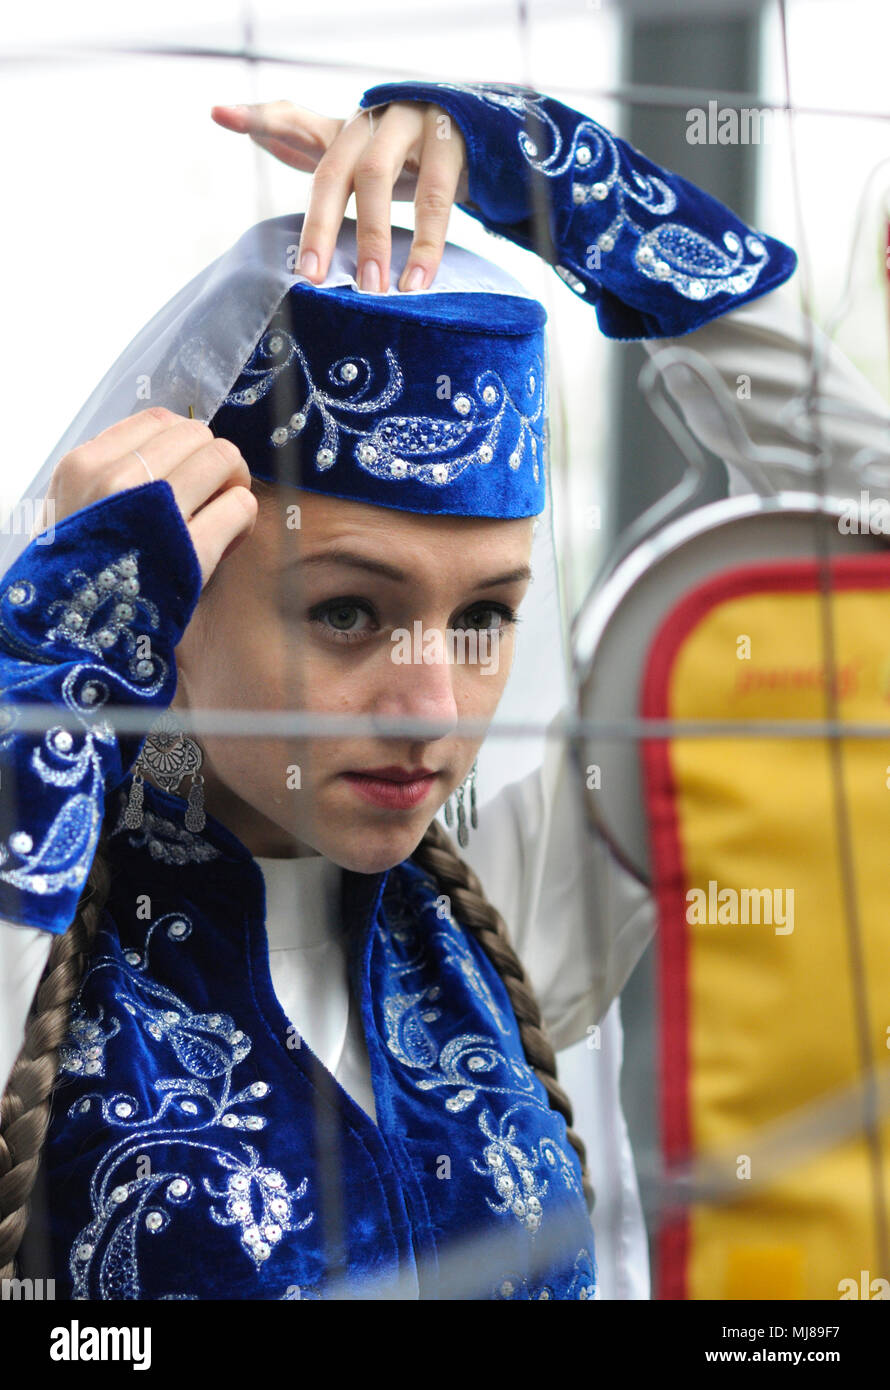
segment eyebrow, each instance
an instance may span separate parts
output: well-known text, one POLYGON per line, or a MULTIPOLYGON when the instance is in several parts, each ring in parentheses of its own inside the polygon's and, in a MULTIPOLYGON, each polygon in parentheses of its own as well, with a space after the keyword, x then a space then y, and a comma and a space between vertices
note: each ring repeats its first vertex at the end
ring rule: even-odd
MULTIPOLYGON (((333 548, 319 554, 297 557, 293 564, 308 565, 332 563, 362 569, 397 582, 407 582, 411 577, 407 572, 387 562, 370 558, 359 553, 340 548, 333 548)), ((475 589, 484 589, 532 579, 532 571, 526 563, 500 574, 476 581, 469 586, 475 589)))

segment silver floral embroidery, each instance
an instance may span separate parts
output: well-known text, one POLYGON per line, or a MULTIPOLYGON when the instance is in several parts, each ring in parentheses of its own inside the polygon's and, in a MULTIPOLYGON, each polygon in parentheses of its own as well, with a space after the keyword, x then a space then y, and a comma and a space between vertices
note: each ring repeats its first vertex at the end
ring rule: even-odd
POLYGON ((447 923, 450 929, 447 933, 443 930, 438 934, 443 943, 448 961, 460 970, 473 992, 482 997, 501 1035, 508 1035, 509 1027, 495 1001, 490 988, 479 970, 476 959, 452 915, 436 906, 436 916, 447 923))
MULTIPOLYGON (((227 1174, 222 1188, 203 1178, 210 1219, 218 1225, 236 1227, 241 1247, 257 1270, 269 1259, 286 1232, 304 1230, 314 1219, 314 1211, 298 1215, 295 1206, 307 1196, 308 1181, 304 1178, 292 1191, 281 1173, 262 1164, 257 1149, 241 1140, 225 1146, 214 1140, 214 1132, 262 1131, 267 1121, 256 1111, 272 1090, 267 1082, 258 1079, 237 1090, 233 1071, 251 1051, 252 1041, 227 1014, 194 1012, 182 998, 147 976, 153 935, 162 933, 173 943, 185 942, 193 928, 186 914, 166 913, 150 924, 141 950, 125 951, 124 984, 114 996, 143 1029, 149 1044, 170 1047, 181 1067, 180 1075, 162 1077, 153 1084, 161 1097, 154 1107, 128 1092, 89 1092, 68 1107, 69 1120, 96 1110, 105 1126, 123 1135, 102 1156, 90 1179, 91 1219, 74 1238, 69 1259, 74 1298, 143 1298, 141 1266, 145 1241, 166 1231, 178 1209, 197 1200, 201 1189, 190 1175, 169 1162, 170 1148, 202 1152, 227 1174), (150 1161, 155 1150, 165 1151, 165 1161, 156 1167, 150 1161)), ((77 1025, 66 1040, 65 1071, 82 1071, 71 1064, 86 1038, 89 1023, 106 1042, 121 1031, 119 1018, 103 1026, 101 1012, 90 1021, 80 1002, 86 983, 100 971, 121 972, 120 960, 101 951, 92 958, 77 999, 77 1025)))
POLYGON ((426 880, 429 895, 421 907, 422 922, 406 901, 397 875, 392 875, 384 898, 386 928, 377 927, 391 977, 398 980, 398 988, 388 990, 381 1003, 388 1051, 415 1074, 414 1083, 421 1092, 448 1092, 443 1105, 454 1114, 480 1103, 477 1121, 484 1140, 483 1165, 474 1160, 474 1169, 491 1180, 497 1197, 485 1199, 492 1210, 500 1215, 511 1214, 533 1237, 542 1223, 542 1198, 554 1182, 583 1198, 583 1191, 572 1161, 560 1146, 545 1136, 532 1148, 522 1148, 514 1119, 525 1106, 549 1113, 549 1102, 539 1094, 533 1074, 527 1064, 507 1057, 495 1038, 479 1033, 463 1033, 439 1045, 430 1026, 441 1018, 440 985, 423 985, 421 977, 427 965, 429 925, 444 947, 444 959, 458 969, 502 1036, 511 1032, 476 966, 468 970, 463 954, 471 955, 452 916, 437 912, 437 888, 426 880), (516 1097, 498 1121, 485 1100, 497 1096, 516 1097))
POLYGON ((575 1172, 565 1152, 546 1136, 534 1147, 526 1149, 520 1145, 512 1118, 519 1107, 515 1106, 503 1114, 495 1129, 493 1118, 487 1111, 480 1115, 479 1126, 489 1141, 483 1151, 484 1165, 473 1159, 474 1170, 492 1177, 500 1202, 487 1199, 492 1209, 499 1213, 511 1212, 533 1235, 541 1225, 543 1210, 541 1199, 548 1189, 549 1179, 541 1176, 539 1170, 561 1179, 564 1187, 570 1190, 578 1189, 575 1172))
POLYGON ((480 1127, 490 1142, 483 1149, 484 1165, 473 1159, 473 1166, 477 1172, 487 1173, 492 1179, 501 1202, 487 1199, 492 1209, 500 1214, 510 1211, 533 1233, 539 1228, 543 1209, 540 1199, 546 1192, 548 1183, 539 1179, 536 1172, 537 1153, 524 1150, 516 1141, 515 1126, 508 1123, 513 1110, 508 1110, 495 1131, 490 1115, 484 1113, 480 1118, 480 1127))
MULTIPOLYGON (((517 1274, 510 1274, 501 1278, 491 1291, 491 1298, 497 1300, 508 1300, 527 1299, 531 1301, 546 1301, 558 1296, 549 1284, 530 1284, 527 1279, 517 1274)), ((567 1298, 583 1301, 597 1299, 598 1295, 593 1258, 585 1246, 578 1251, 574 1262, 572 1278, 566 1293, 567 1298)))
POLYGON ((226 1201, 225 1213, 211 1208, 211 1217, 217 1224, 240 1227, 241 1244, 258 1268, 270 1256, 273 1246, 281 1240, 284 1230, 299 1231, 311 1224, 314 1214, 310 1214, 298 1223, 293 1220, 293 1203, 305 1196, 308 1188, 308 1179, 304 1177, 293 1192, 289 1192, 283 1175, 277 1170, 259 1166, 258 1157, 253 1149, 248 1149, 251 1159, 250 1167, 223 1154, 219 1159, 221 1164, 231 1171, 223 1190, 215 1189, 207 1178, 203 1180, 208 1193, 226 1201))
POLYGON ((60 1048, 59 1061, 59 1071, 73 1075, 93 1075, 104 1076, 106 1043, 120 1031, 120 1022, 116 1019, 110 1020, 106 1026, 104 1019, 104 1012, 100 1007, 95 1018, 90 1018, 84 1010, 78 998, 72 1003, 67 1035, 60 1048))
MULTIPOLYGON (((46 678, 46 666, 57 662, 41 650, 59 639, 101 657, 120 641, 130 656, 128 667, 135 683, 104 665, 83 660, 67 671, 61 686, 61 701, 83 728, 82 736, 62 727, 50 728, 32 752, 31 764, 43 784, 70 791, 37 848, 27 830, 14 831, 0 848, 0 880, 41 895, 84 885, 100 830, 104 793, 104 778, 100 746, 113 747, 116 733, 101 711, 112 695, 109 678, 140 699, 154 694, 164 685, 169 667, 158 654, 142 655, 132 625, 141 612, 148 627, 158 627, 157 607, 139 594, 138 551, 129 551, 92 576, 76 569, 68 578, 76 590, 71 598, 50 603, 48 615, 62 611, 39 645, 32 644, 13 631, 8 620, 12 613, 32 608, 38 601, 37 588, 29 581, 13 581, 0 596, 0 635, 7 651, 28 663, 24 672, 4 688, 3 697, 15 699, 46 678)), ((0 753, 10 748, 18 721, 17 710, 6 705, 0 725, 0 753)))
POLYGON ((58 620, 47 632, 46 643, 66 641, 101 658, 120 641, 130 656, 129 669, 133 678, 145 681, 153 677, 159 690, 166 675, 167 665, 159 656, 138 651, 139 639, 130 629, 140 610, 150 627, 159 628, 159 616, 156 604, 142 595, 138 569, 138 551, 129 551, 92 576, 81 570, 73 570, 67 580, 76 587, 70 598, 57 600, 49 605, 48 614, 60 613, 58 620))
POLYGON ((387 413, 373 424, 362 427, 361 417, 387 410, 403 394, 404 375, 396 353, 390 347, 384 350, 387 378, 375 395, 369 396, 375 372, 369 359, 358 354, 339 359, 329 367, 327 375, 333 386, 349 388, 349 394, 335 394, 316 383, 300 344, 284 329, 271 329, 262 337, 244 370, 253 379, 250 385, 231 391, 224 404, 249 408, 268 393, 278 376, 296 360, 303 373, 306 395, 300 408, 272 430, 270 442, 280 448, 301 434, 314 408, 320 413, 323 437, 315 456, 316 468, 323 472, 334 466, 341 448, 341 434, 355 438, 353 456, 363 470, 386 480, 411 478, 436 487, 450 484, 469 467, 490 464, 503 435, 509 443, 508 466, 516 472, 530 452, 533 479, 538 482, 545 449, 537 433, 545 405, 545 380, 541 358, 531 360, 522 386, 527 400, 515 401, 499 375, 491 369, 477 375, 471 388, 455 391, 451 398, 454 420, 425 415, 411 416, 387 413))
MULTIPOLYGON (((571 196, 576 207, 609 202, 610 221, 594 243, 603 255, 613 250, 624 230, 638 237, 633 259, 636 270, 645 278, 670 285, 685 298, 702 302, 721 292, 740 296, 752 288, 770 257, 764 242, 756 233, 747 233, 743 241, 732 228, 724 232, 721 246, 693 228, 677 221, 665 222, 645 232, 630 213, 634 203, 654 216, 666 217, 677 208, 677 195, 663 179, 631 167, 631 180, 621 176, 621 157, 614 137, 605 127, 583 116, 567 141, 543 103, 549 99, 532 89, 514 88, 504 85, 442 83, 430 85, 476 97, 485 104, 511 112, 520 126, 515 137, 525 161, 541 175, 552 179, 574 169, 571 196), (524 129, 530 115, 547 130, 550 149, 542 152, 524 129), (746 251, 754 260, 745 264, 746 251)), ((586 285, 567 267, 555 266, 556 270, 577 293, 586 293, 586 285)), ((626 146, 625 157, 630 163, 632 148, 626 146)))

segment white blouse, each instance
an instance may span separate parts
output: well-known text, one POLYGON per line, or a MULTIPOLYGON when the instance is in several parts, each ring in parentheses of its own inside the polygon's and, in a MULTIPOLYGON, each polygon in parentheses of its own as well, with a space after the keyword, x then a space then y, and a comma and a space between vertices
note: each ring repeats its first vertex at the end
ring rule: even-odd
POLYGON ((266 927, 272 983, 281 1007, 295 1028, 295 1040, 303 1040, 353 1099, 376 1121, 369 1060, 361 1020, 360 1005, 350 987, 339 907, 341 869, 323 855, 295 858, 255 858, 264 878, 266 897, 266 927))

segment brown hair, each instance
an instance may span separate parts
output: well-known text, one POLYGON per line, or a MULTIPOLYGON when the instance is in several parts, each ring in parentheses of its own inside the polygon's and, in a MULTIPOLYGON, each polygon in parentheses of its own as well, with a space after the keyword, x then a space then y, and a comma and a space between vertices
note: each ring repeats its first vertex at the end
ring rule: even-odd
POLYGON ((13 1066, 0 1106, 0 1278, 13 1277, 15 1258, 28 1224, 29 1200, 36 1179, 50 1118, 50 1099, 58 1077, 59 1049, 68 1028, 71 1004, 77 992, 98 927, 110 884, 110 872, 103 834, 99 842, 75 918, 65 933, 54 937, 45 969, 27 1020, 23 1045, 13 1066))
MULTIPOLYGON (((58 1078, 59 1048, 66 1034, 71 1010, 97 932, 110 885, 107 841, 103 832, 73 922, 64 934, 56 936, 26 1024, 24 1043, 14 1065, 0 1105, 0 1279, 14 1276, 15 1262, 28 1222, 30 1201, 49 1124, 51 1097, 58 1078)), ((528 1064, 545 1088, 551 1105, 567 1121, 567 1137, 581 1159, 585 1197, 590 1207, 594 1198, 587 1174, 585 1145, 571 1127, 573 1120, 571 1101, 556 1079, 556 1059, 529 978, 511 946, 503 919, 486 898, 476 875, 457 853, 445 831, 434 820, 412 857, 452 902, 455 918, 473 934, 502 978, 519 1025, 520 1037, 528 1064)))

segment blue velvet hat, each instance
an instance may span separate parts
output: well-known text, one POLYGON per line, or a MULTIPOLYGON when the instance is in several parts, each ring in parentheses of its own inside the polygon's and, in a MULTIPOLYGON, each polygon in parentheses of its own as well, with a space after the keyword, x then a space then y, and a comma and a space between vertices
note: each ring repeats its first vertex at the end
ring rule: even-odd
POLYGON ((544 308, 536 299, 513 294, 475 291, 367 294, 350 284, 316 287, 305 281, 292 284, 210 423, 214 433, 237 444, 255 477, 348 499, 407 511, 512 518, 538 515, 545 507, 546 402, 544 308))

